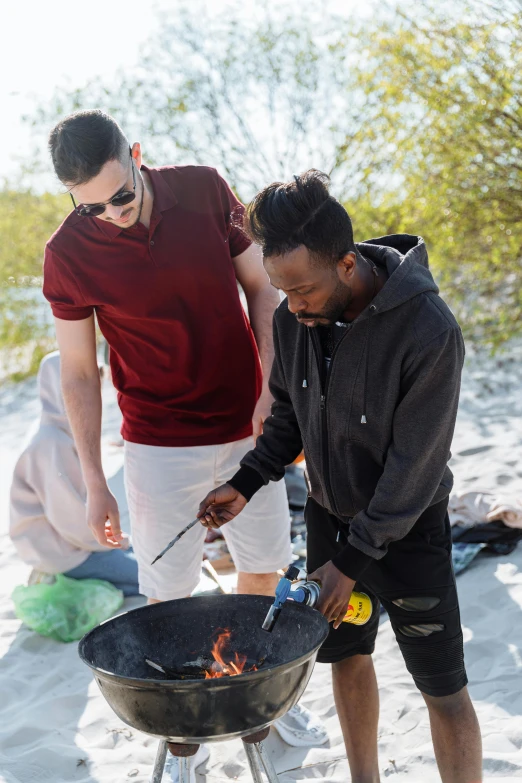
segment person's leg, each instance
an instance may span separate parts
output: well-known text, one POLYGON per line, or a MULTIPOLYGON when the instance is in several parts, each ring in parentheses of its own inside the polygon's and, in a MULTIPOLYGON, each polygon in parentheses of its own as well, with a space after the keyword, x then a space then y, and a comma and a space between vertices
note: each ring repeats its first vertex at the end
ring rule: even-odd
POLYGON ((468 691, 465 686, 459 692, 449 696, 430 696, 423 694, 429 713, 431 730, 435 754, 439 770, 443 783, 480 783, 482 779, 482 747, 480 730, 476 714, 470 699, 468 691))
POLYGON ((333 664, 333 688, 336 707, 341 726, 353 783, 379 783, 378 750, 377 739, 379 711, 379 699, 377 683, 371 655, 356 655, 333 664))
POLYGON ((482 763, 480 733, 477 720, 466 688, 467 682, 458 598, 451 560, 451 532, 445 500, 425 510, 408 536, 390 545, 387 555, 373 566, 369 575, 372 585, 388 612, 393 629, 407 668, 428 706, 436 759, 443 783, 480 783, 482 763))
POLYGON ((134 596, 139 594, 138 577, 138 565, 132 547, 126 550, 115 549, 102 552, 94 552, 80 565, 63 574, 67 577, 77 579, 101 579, 109 582, 122 591, 125 596, 134 596))
POLYGON ((190 530, 158 561, 152 566, 152 562, 161 550, 194 518, 199 502, 213 482, 213 467, 215 460, 215 447, 168 448, 148 446, 125 442, 125 480, 131 524, 133 545, 139 568, 140 590, 151 602, 183 598, 191 594, 200 580, 205 530, 199 523, 190 530))
POLYGON ((274 572, 266 574, 254 574, 241 571, 238 574, 237 592, 241 594, 247 594, 273 596, 279 579, 278 574, 274 572))
MULTIPOLYGON (((222 528, 229 550, 238 571, 238 593, 265 595, 273 595, 279 578, 276 571, 288 566, 291 561, 290 520, 286 490, 284 481, 272 482, 257 493, 237 517, 222 528)), ((238 468, 240 460, 253 445, 253 440, 249 438, 218 447, 218 457, 214 476, 215 486, 219 486, 232 476, 238 468)))
MULTIPOLYGON (((333 688, 336 706, 344 738, 353 783, 374 783, 379 780, 377 750, 377 727, 379 712, 378 689, 371 656, 373 652, 379 624, 380 608, 379 601, 367 585, 358 583, 354 588, 368 594, 372 602, 372 615, 365 625, 359 626, 344 622, 337 630, 330 624, 330 632, 318 654, 317 662, 332 664, 333 688)), ((346 542, 346 532, 340 529, 339 521, 313 499, 309 499, 305 511, 307 531, 307 572, 311 573, 323 565, 342 549, 346 542)))

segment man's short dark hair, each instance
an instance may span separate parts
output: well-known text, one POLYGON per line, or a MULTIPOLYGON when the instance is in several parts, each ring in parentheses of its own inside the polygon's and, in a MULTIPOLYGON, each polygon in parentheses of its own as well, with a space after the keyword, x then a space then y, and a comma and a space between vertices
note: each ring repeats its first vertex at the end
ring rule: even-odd
POLYGON ((285 254, 302 245, 308 249, 314 262, 333 266, 349 252, 356 252, 351 221, 345 209, 329 192, 329 176, 317 170, 311 169, 288 183, 275 182, 261 190, 247 208, 244 221, 245 231, 252 240, 261 246, 265 257, 285 254))
POLYGON ((129 144, 117 122, 107 114, 98 109, 75 112, 59 122, 51 131, 49 137, 49 148, 55 172, 61 182, 75 186, 83 184, 97 176, 105 164, 112 160, 123 160, 129 149, 129 144))

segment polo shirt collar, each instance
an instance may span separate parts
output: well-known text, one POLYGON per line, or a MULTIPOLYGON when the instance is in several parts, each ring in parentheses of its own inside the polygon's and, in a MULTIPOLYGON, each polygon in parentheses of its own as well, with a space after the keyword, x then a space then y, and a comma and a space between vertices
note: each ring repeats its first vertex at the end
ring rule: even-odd
MULTIPOLYGON (((161 170, 157 169, 151 169, 144 165, 140 168, 145 171, 149 176, 153 190, 153 205, 151 219, 152 222, 155 213, 162 213, 176 205, 178 200, 174 192, 167 183, 162 175, 161 170)), ((117 236, 122 232, 127 230, 106 221, 98 220, 94 219, 102 231, 111 239, 117 236)), ((154 221, 157 224, 160 218, 154 221)))

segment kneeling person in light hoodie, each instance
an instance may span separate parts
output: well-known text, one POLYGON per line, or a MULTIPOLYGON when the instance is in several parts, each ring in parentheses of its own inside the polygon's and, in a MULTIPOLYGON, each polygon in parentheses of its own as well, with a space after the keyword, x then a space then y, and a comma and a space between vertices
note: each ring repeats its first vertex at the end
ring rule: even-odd
POLYGON ((137 565, 132 548, 109 550, 97 542, 87 524, 86 509, 86 494, 79 460, 65 409, 60 386, 60 355, 57 351, 45 356, 39 368, 38 383, 42 412, 38 429, 18 459, 14 471, 10 494, 10 536, 22 560, 33 568, 29 583, 50 582, 53 576, 60 573, 75 579, 91 578, 105 579, 128 595, 138 595, 137 565))

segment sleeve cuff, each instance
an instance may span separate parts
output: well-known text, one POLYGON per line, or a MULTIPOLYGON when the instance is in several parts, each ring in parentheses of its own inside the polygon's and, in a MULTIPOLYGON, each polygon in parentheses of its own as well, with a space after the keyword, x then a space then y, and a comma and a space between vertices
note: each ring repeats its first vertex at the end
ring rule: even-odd
POLYGON ((253 496, 265 483, 260 473, 259 473, 254 469, 247 466, 241 466, 239 470, 236 473, 227 483, 239 492, 249 501, 253 496))
POLYGON ((238 231, 238 234, 230 239, 230 253, 232 258, 235 258, 240 255, 244 252, 252 245, 252 241, 245 235, 240 235, 238 231))
POLYGON ((74 306, 70 307, 51 304, 52 313, 57 318, 61 320, 68 320, 73 321, 84 320, 90 317, 94 313, 94 308, 89 306, 85 307, 78 307, 74 306))
POLYGON ((332 563, 347 577, 355 581, 359 581, 364 573, 375 560, 375 559, 348 543, 336 556, 332 558, 332 563))

